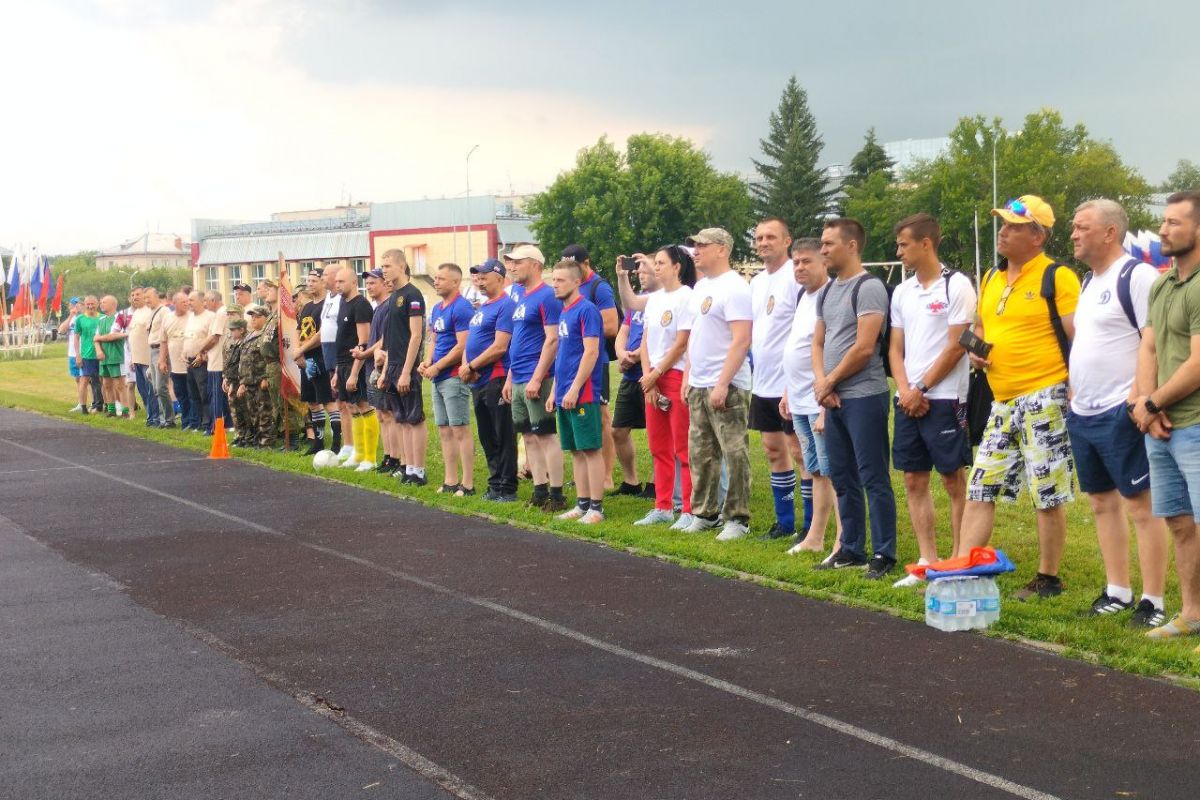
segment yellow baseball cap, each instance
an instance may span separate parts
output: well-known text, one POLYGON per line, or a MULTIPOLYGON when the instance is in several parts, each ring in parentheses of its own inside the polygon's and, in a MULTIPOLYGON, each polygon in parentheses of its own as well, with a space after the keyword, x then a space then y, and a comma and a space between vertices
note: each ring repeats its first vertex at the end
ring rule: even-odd
POLYGON ((1038 196, 1030 194, 1011 200, 1002 208, 991 210, 992 215, 997 216, 1009 223, 1018 224, 1036 223, 1044 228, 1048 229, 1052 227, 1055 221, 1054 212, 1048 203, 1038 196))

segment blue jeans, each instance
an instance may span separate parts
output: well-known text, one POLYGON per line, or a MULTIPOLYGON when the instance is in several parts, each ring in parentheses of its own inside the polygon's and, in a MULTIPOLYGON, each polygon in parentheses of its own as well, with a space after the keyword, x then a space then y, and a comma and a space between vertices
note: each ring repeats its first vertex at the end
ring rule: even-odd
POLYGON ((192 427, 198 427, 200 423, 198 409, 193 408, 189 397, 188 382, 188 377, 187 373, 179 374, 171 372, 171 379, 176 401, 179 405, 179 415, 181 427, 185 428, 192 427))
POLYGON ((147 423, 153 425, 161 422, 161 410, 158 403, 158 399, 149 374, 149 365, 134 364, 135 385, 147 412, 147 423))
POLYGON ((227 397, 222 387, 223 371, 207 370, 207 386, 209 406, 209 421, 207 432, 211 434, 218 418, 224 418, 226 430, 230 429, 233 423, 229 411, 227 397))
POLYGON ((873 396, 851 399, 842 398, 840 408, 827 409, 825 437, 831 479, 837 493, 839 514, 843 525, 842 549, 860 556, 865 556, 866 514, 869 505, 873 554, 896 559, 896 504, 889 473, 889 395, 885 392, 873 396))
POLYGON ((1194 516, 1196 508, 1200 507, 1200 424, 1173 429, 1169 440, 1161 441, 1146 434, 1145 439, 1149 464, 1153 515, 1160 517, 1194 516))

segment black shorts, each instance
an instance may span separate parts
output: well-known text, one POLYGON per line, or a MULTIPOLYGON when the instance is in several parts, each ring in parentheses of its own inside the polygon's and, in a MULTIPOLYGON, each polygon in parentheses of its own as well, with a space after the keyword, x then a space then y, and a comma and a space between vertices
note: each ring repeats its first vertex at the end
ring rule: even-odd
POLYGON ((936 469, 939 474, 948 475, 973 463, 966 421, 966 405, 956 400, 946 399, 929 399, 929 410, 924 416, 917 418, 910 417, 898 408, 898 400, 893 398, 894 413, 893 454, 893 467, 903 472, 923 473, 936 469))
POLYGON ((399 377, 399 369, 389 368, 385 374, 386 382, 383 397, 383 410, 392 413, 393 417, 397 423, 411 425, 422 424, 425 420, 423 403, 422 380, 419 375, 413 374, 411 378, 410 390, 407 394, 401 395, 396 391, 396 383, 399 377))
POLYGON ((637 381, 626 380, 620 379, 614 406, 612 421, 612 428, 645 429, 645 397, 637 381))
POLYGON ((611 397, 611 375, 607 364, 602 373, 600 404, 604 405, 608 405, 611 397))
POLYGON ((755 395, 751 395, 749 411, 749 429, 765 433, 785 433, 789 435, 794 435, 794 427, 791 419, 785 419, 779 412, 779 405, 781 398, 777 397, 772 398, 755 395))
POLYGON ((329 376, 319 358, 316 362, 319 366, 313 378, 308 378, 307 369, 301 369, 301 377, 300 398, 302 402, 315 405, 324 405, 335 402, 331 389, 329 376))
POLYGON ((339 402, 350 404, 362 404, 367 402, 367 381, 363 379, 370 376, 364 375, 360 372, 354 390, 348 390, 347 383, 354 363, 338 363, 337 368, 337 398, 339 402))

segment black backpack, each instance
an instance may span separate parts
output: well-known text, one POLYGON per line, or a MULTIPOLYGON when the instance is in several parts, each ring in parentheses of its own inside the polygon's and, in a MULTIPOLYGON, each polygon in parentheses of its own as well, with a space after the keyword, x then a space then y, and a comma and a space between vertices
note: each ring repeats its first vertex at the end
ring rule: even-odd
MULTIPOLYGON (((973 446, 978 446, 989 421, 994 395, 983 371, 971 369, 967 403, 968 430, 970 441, 973 446)), ((1069 365, 1070 342, 1056 304, 1055 274, 1059 268, 1068 268, 1063 262, 1053 261, 1046 269, 1043 275, 1040 295, 1046 302, 1051 324, 1064 362, 1069 365)), ((991 268, 985 275, 980 286, 980 299, 984 288, 996 273, 997 269, 991 268)))
MULTIPOLYGON (((861 288, 868 280, 877 280, 883 283, 887 296, 887 306, 884 312, 877 347, 882 359, 886 376, 891 377, 891 369, 888 354, 888 344, 890 337, 890 308, 894 287, 889 285, 881 278, 868 271, 865 276, 857 280, 851 291, 850 301, 853 314, 857 319, 858 299, 861 288)), ((823 318, 824 301, 836 281, 832 278, 822 291, 818 299, 818 314, 823 318)))

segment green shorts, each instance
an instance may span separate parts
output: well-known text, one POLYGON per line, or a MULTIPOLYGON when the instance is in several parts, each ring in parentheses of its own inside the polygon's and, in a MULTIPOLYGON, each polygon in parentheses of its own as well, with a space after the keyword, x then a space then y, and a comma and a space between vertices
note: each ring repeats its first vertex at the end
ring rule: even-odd
POLYGON ((522 434, 526 433, 534 435, 553 435, 556 431, 555 414, 546 411, 546 401, 553 393, 553 378, 542 381, 538 398, 534 400, 528 399, 525 394, 527 383, 514 383, 512 389, 512 413, 515 432, 522 434))
POLYGON ((122 378, 122 363, 109 364, 101 363, 99 366, 99 376, 102 378, 122 378))
POLYGON ((600 404, 596 402, 579 404, 575 409, 569 411, 561 408, 557 409, 558 429, 561 444, 563 451, 580 451, 601 449, 602 435, 600 404))

